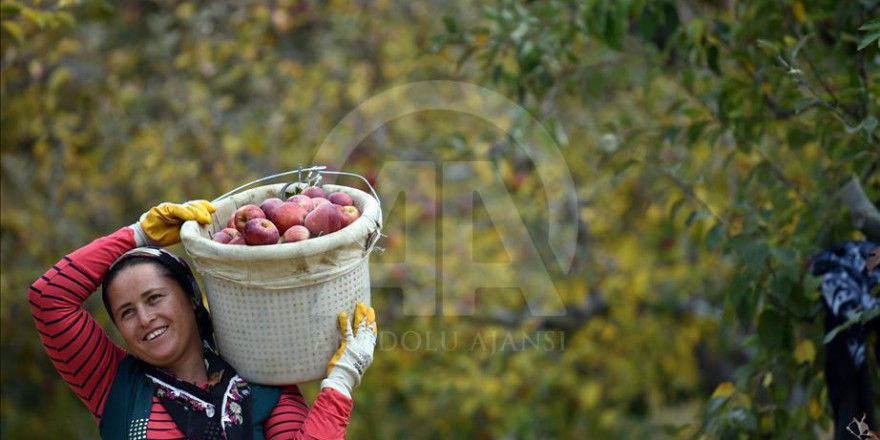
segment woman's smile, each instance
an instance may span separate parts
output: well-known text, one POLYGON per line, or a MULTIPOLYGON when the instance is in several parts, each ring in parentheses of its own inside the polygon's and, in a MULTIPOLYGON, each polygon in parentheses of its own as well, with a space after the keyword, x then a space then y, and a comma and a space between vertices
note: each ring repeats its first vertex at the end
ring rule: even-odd
POLYGON ((161 336, 165 333, 168 328, 168 326, 166 325, 152 331, 148 333, 144 340, 148 341, 152 341, 161 336))

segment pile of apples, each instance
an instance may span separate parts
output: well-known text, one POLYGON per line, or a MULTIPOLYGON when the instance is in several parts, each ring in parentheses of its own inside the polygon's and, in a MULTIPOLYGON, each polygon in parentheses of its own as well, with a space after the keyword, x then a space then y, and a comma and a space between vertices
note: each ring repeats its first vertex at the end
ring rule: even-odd
POLYGON ((353 204, 351 196, 343 192, 334 192, 327 195, 321 187, 311 186, 304 189, 302 193, 283 200, 279 198, 270 198, 262 201, 260 205, 248 204, 240 207, 229 216, 226 227, 213 235, 212 240, 221 243, 235 245, 265 245, 298 242, 335 232, 353 223, 361 214, 353 204))

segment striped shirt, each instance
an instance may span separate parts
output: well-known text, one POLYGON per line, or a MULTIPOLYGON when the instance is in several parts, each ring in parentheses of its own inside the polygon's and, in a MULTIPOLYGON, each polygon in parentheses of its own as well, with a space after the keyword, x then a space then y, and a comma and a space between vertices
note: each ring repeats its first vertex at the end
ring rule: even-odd
MULTIPOLYGON (((99 287, 104 275, 114 261, 125 252, 136 246, 132 229, 125 227, 110 235, 98 239, 63 258, 29 287, 29 303, 43 345, 56 369, 100 424, 103 409, 120 363, 126 355, 125 350, 113 342, 91 315, 82 308, 83 302, 99 287)), ((343 439, 353 404, 351 399, 330 388, 323 388, 310 409, 296 384, 282 388, 280 400, 263 426, 266 439, 343 439)), ((147 439, 186 439, 158 399, 154 395, 151 414, 147 426, 147 439)))

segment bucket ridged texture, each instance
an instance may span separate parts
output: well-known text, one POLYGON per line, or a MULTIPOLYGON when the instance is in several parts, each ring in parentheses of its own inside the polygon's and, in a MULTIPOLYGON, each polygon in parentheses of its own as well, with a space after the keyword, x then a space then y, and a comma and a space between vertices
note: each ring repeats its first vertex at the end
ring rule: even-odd
POLYGON ((324 184, 326 193, 341 191, 351 195, 355 205, 362 213, 359 219, 337 232, 298 243, 263 246, 238 246, 213 242, 210 237, 225 227, 227 219, 237 208, 249 203, 258 205, 265 199, 278 196, 283 184, 256 187, 214 203, 216 208, 211 225, 202 226, 193 221, 186 222, 181 229, 181 240, 197 271, 203 278, 219 352, 245 378, 254 383, 273 385, 301 383, 325 377, 327 364, 341 342, 336 315, 345 309, 351 317, 358 301, 370 305, 370 286, 368 258, 381 229, 379 206, 372 196, 351 187, 324 184))

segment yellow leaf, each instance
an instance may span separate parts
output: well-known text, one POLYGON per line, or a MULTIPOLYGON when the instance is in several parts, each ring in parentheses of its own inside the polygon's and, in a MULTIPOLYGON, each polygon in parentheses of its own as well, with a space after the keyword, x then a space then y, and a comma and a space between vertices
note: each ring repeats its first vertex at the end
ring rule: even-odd
POLYGON ((797 363, 807 363, 812 364, 815 358, 816 354, 816 350, 814 345, 811 340, 801 340, 798 344, 795 350, 794 356, 797 363))
POLYGON ((818 420, 822 415, 822 409, 818 402, 817 398, 811 398, 809 405, 809 413, 810 417, 814 420, 818 420))
POLYGON ((721 398, 725 398, 729 397, 734 393, 736 389, 735 385, 731 382, 727 381, 728 382, 723 382, 717 386, 711 397, 712 398, 720 397, 721 398))
POLYGON ((762 383, 765 388, 769 388, 772 385, 774 377, 772 372, 767 372, 764 376, 762 383))
POLYGON ((602 396, 602 388, 600 384, 595 382, 587 382, 579 394, 579 398, 582 406, 586 409, 593 409, 600 403, 602 396))
POLYGON ((792 6, 792 12, 796 21, 800 23, 804 23, 807 17, 806 15, 805 8, 802 2, 796 0, 792 6))
POLYGON ((23 41, 25 35, 25 31, 23 27, 19 23, 11 21, 4 21, 2 24, 4 29, 19 43, 23 41))

